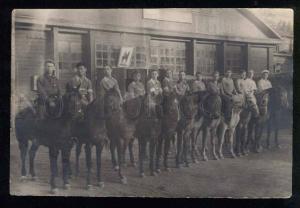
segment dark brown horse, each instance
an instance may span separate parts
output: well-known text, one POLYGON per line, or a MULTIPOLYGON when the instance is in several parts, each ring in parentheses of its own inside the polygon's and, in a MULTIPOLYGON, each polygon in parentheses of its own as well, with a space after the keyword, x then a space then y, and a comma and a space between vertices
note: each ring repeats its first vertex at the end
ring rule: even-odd
MULTIPOLYGON (((151 95, 147 95, 143 102, 142 109, 137 125, 135 134, 138 139, 139 147, 139 173, 141 177, 145 177, 144 170, 144 163, 146 151, 147 143, 149 143, 149 153, 150 155, 149 160, 149 164, 150 174, 155 177, 156 173, 156 167, 154 167, 155 153, 158 155, 157 146, 158 146, 159 138, 161 134, 161 119, 162 117, 161 98, 159 94, 155 103, 153 99, 152 101, 151 95)), ((155 158, 158 160, 158 157, 155 158)))
POLYGON ((169 155, 171 141, 174 141, 175 139, 176 134, 177 126, 179 119, 179 105, 177 97, 175 92, 173 92, 167 95, 164 95, 162 104, 163 110, 162 125, 162 129, 161 136, 159 140, 157 149, 158 153, 157 154, 156 169, 159 173, 160 171, 160 159, 162 152, 162 148, 164 153, 163 159, 164 167, 166 171, 169 171, 168 160, 168 153, 169 155))
POLYGON ((119 95, 113 88, 105 93, 104 100, 104 106, 105 118, 107 133, 108 137, 110 141, 110 148, 112 160, 115 170, 119 170, 118 171, 121 183, 126 184, 128 179, 123 175, 121 170, 122 168, 121 166, 124 161, 123 156, 124 158, 126 148, 133 139, 135 130, 129 127, 128 123, 123 110, 121 101, 119 95), (117 154, 118 158, 116 160, 115 154, 115 150, 117 150, 117 154))
POLYGON ((257 118, 259 114, 258 105, 257 107, 256 101, 254 96, 248 95, 249 96, 245 96, 245 104, 240 114, 240 119, 238 125, 236 129, 236 136, 235 151, 237 156, 247 155, 246 148, 246 143, 248 132, 248 125, 251 118, 257 118))
POLYGON ((270 116, 268 106, 269 106, 270 94, 271 89, 268 89, 256 94, 257 103, 259 111, 259 115, 256 117, 251 117, 248 128, 248 136, 246 144, 247 150, 248 153, 250 147, 251 150, 250 144, 251 145, 252 143, 252 150, 257 153, 261 152, 262 150, 261 142, 260 142, 262 135, 263 131, 270 116))
MULTIPOLYGON (((82 118, 80 118, 73 122, 72 129, 72 136, 77 138, 76 155, 76 165, 75 172, 78 177, 79 169, 79 158, 81 150, 82 145, 85 144, 86 166, 87 166, 86 185, 87 189, 91 189, 92 185, 90 178, 92 162, 91 155, 92 157, 92 147, 95 146, 96 148, 97 180, 97 184, 100 188, 104 187, 104 183, 101 176, 101 156, 103 148, 108 142, 106 131, 105 120, 103 109, 103 98, 97 97, 93 102, 88 105, 86 109, 82 118)), ((69 96, 73 102, 74 107, 80 109, 81 113, 83 111, 83 107, 79 101, 79 97, 75 94, 69 96)))
POLYGON ((289 107, 287 90, 281 86, 274 86, 270 91, 270 99, 268 109, 269 107, 269 118, 267 122, 267 148, 270 148, 270 138, 272 130, 274 133, 274 138, 275 146, 280 149, 280 145, 278 139, 278 135, 280 126, 280 122, 283 116, 283 113, 287 112, 287 110, 289 107))
POLYGON ((60 150, 62 155, 63 177, 64 188, 69 188, 69 179, 70 161, 69 163, 70 152, 73 145, 71 130, 73 120, 77 118, 78 112, 73 111, 68 108, 68 100, 66 96, 61 99, 50 96, 48 100, 44 101, 47 109, 45 119, 37 119, 35 115, 32 113, 30 108, 26 108, 17 114, 15 120, 15 124, 16 136, 19 143, 19 148, 21 153, 22 169, 22 176, 26 177, 26 170, 25 165, 28 148, 28 144, 31 139, 32 145, 30 151, 30 173, 33 178, 35 177, 34 162, 35 156, 39 146, 43 145, 49 148, 50 169, 51 173, 50 179, 51 193, 57 193, 56 178, 58 175, 57 159, 60 150))
POLYGON ((196 101, 198 98, 198 96, 194 94, 188 94, 184 96, 183 96, 180 101, 180 119, 177 126, 177 146, 176 163, 176 167, 180 169, 180 165, 184 162, 186 167, 190 166, 189 165, 189 162, 187 156, 190 151, 191 153, 191 138, 194 126, 195 118, 196 113, 197 115, 197 110, 196 101))
POLYGON ((217 155, 216 154, 215 140, 217 136, 217 129, 220 123, 222 102, 220 95, 216 93, 210 93, 203 101, 201 104, 201 109, 204 119, 201 129, 202 129, 202 149, 201 151, 204 162, 208 160, 206 152, 207 150, 207 133, 210 132, 211 141, 213 158, 218 159, 217 155))

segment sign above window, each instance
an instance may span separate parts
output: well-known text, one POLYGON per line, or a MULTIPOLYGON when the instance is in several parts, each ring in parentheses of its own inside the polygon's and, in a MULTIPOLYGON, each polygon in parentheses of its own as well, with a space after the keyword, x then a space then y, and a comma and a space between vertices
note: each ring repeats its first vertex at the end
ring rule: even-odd
POLYGON ((131 63, 131 59, 133 51, 133 47, 122 47, 120 53, 118 64, 118 67, 129 67, 131 63))
POLYGON ((143 18, 148 19, 159 20, 164 21, 168 21, 184 23, 192 23, 192 13, 190 10, 186 9, 177 9, 173 8, 175 9, 143 9, 143 18))

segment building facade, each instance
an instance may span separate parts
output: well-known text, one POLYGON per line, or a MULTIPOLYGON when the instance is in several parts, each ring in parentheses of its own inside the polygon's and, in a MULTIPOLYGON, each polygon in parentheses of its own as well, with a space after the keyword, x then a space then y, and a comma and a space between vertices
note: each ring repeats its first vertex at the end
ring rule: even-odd
POLYGON ((274 70, 274 54, 276 47, 281 41, 281 37, 247 9, 102 9, 94 10, 14 10, 13 15, 13 66, 16 70, 11 74, 15 80, 14 90, 15 94, 14 101, 20 109, 26 101, 34 99, 35 93, 31 83, 32 77, 43 73, 43 61, 50 58, 54 60, 58 69, 58 75, 63 85, 73 76, 76 63, 83 62, 88 66, 88 76, 94 83, 103 76, 102 70, 107 63, 113 67, 113 74, 118 80, 123 94, 134 70, 142 71, 142 78, 145 82, 150 69, 172 69, 175 75, 180 71, 184 71, 189 75, 193 75, 199 71, 208 77, 216 70, 222 74, 229 68, 235 73, 245 70, 253 69, 256 73, 265 69, 274 70), (120 49, 126 46, 134 48, 130 67, 126 69, 117 67, 120 49))

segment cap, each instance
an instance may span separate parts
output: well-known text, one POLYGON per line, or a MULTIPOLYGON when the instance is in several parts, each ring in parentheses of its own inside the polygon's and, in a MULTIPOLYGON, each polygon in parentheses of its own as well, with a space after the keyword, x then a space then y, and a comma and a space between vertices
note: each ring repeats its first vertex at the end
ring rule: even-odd
POLYGON ((264 73, 268 73, 269 75, 269 71, 268 70, 264 70, 263 69, 262 74, 264 73))

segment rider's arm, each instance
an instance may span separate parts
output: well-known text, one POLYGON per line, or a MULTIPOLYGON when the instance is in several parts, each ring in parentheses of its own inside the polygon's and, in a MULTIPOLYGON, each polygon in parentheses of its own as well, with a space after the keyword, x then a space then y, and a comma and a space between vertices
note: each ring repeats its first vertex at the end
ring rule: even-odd
POLYGON ((43 99, 47 99, 48 96, 45 90, 45 87, 42 81, 42 78, 38 78, 37 83, 37 90, 40 95, 43 99))
POLYGON ((87 89, 88 97, 88 101, 91 102, 93 101, 93 93, 92 84, 90 80, 89 79, 87 89))

